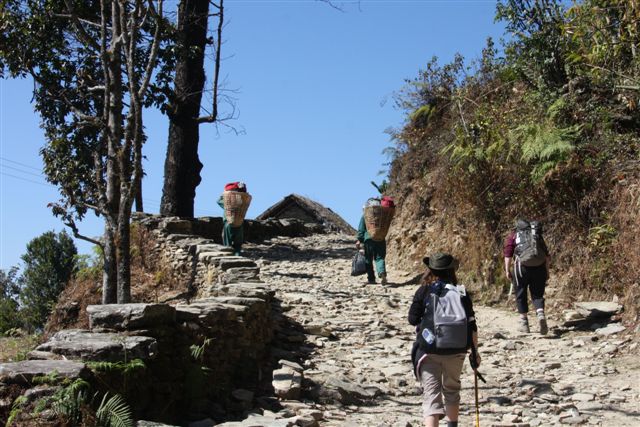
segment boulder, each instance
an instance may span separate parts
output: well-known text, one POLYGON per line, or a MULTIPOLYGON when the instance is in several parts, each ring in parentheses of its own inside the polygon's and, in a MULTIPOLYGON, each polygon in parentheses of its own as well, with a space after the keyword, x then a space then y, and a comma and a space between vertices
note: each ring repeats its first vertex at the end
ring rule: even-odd
POLYGON ((625 331, 626 328, 623 325, 619 324, 610 324, 606 326, 605 327, 596 329, 596 334, 604 336, 614 335, 615 334, 625 331))
POLYGON ((284 366, 281 368, 273 371, 273 379, 272 383, 276 396, 282 399, 290 399, 297 400, 300 396, 303 376, 302 373, 288 366, 284 366))
POLYGON ((137 358, 145 360, 152 359, 157 355, 157 342, 153 338, 141 336, 128 336, 111 333, 94 333, 84 330, 63 330, 58 332, 46 343, 40 345, 36 348, 36 352, 47 352, 73 359, 96 361, 108 361, 113 362, 133 359, 137 358))
POLYGON ((610 317, 621 312, 623 307, 618 303, 602 301, 596 301, 594 302, 578 302, 574 304, 575 307, 579 313, 586 317, 595 318, 603 318, 610 317))
POLYGON ((80 378, 87 378, 91 373, 82 362, 67 360, 29 360, 18 362, 0 364, 0 382, 7 384, 19 384, 23 385, 31 383, 34 377, 49 376, 54 374, 58 377, 71 379, 80 378))
POLYGON ((91 329, 100 328, 118 330, 127 330, 152 329, 164 325, 174 323, 176 318, 175 310, 172 306, 165 304, 156 304, 133 303, 129 304, 120 304, 88 305, 87 310, 91 329))

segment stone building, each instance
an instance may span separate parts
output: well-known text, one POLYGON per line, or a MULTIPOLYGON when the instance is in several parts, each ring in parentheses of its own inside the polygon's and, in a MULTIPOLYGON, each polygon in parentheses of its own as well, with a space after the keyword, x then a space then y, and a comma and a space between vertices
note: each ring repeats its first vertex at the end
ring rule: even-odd
POLYGON ((330 209, 308 198, 295 194, 290 194, 283 199, 266 210, 256 218, 257 220, 276 219, 296 219, 304 221, 306 223, 316 223, 321 225, 328 231, 349 234, 356 234, 355 229, 336 213, 330 209))

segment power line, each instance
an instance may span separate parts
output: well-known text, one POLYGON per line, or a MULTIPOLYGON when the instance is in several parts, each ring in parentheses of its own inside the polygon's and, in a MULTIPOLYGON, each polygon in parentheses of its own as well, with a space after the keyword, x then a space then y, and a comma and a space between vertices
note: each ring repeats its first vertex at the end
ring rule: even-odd
POLYGON ((0 172, 0 174, 6 176, 21 180, 27 182, 33 183, 48 187, 50 187, 56 188, 53 185, 28 179, 23 177, 21 177, 4 172, 0 172))
POLYGON ((42 176, 42 174, 37 174, 35 173, 22 170, 22 169, 7 165, 4 165, 0 164, 0 168, 1 167, 17 171, 21 173, 22 173, 34 176, 41 178, 42 176))
MULTIPOLYGON (((21 173, 26 174, 40 178, 43 178, 44 176, 41 170, 32 166, 0 156, 0 160, 21 166, 30 169, 38 171, 38 174, 20 169, 6 164, 0 164, 0 167, 14 170, 21 173)), ((39 181, 32 180, 27 178, 0 171, 0 174, 20 180, 52 188, 58 188, 55 185, 39 181)), ((155 199, 143 198, 143 203, 159 211, 161 206, 161 202, 155 199)), ((194 209, 195 212, 203 216, 206 212, 194 209)))
POLYGON ((42 171, 42 169, 31 166, 9 159, 5 157, 0 156, 0 160, 4 160, 4 161, 8 162, 24 167, 35 170, 41 173, 42 171))

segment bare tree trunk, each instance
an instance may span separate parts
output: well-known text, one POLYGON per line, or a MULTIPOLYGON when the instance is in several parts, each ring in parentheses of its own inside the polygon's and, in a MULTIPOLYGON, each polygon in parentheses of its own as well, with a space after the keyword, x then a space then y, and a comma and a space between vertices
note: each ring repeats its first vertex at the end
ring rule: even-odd
POLYGON ((108 107, 106 175, 106 194, 108 214, 109 218, 105 218, 105 240, 103 286, 103 303, 117 303, 118 276, 117 272, 118 258, 116 241, 118 232, 116 218, 120 208, 120 174, 118 162, 118 151, 123 137, 122 122, 123 118, 121 62, 116 40, 121 32, 118 23, 118 10, 116 2, 112 2, 112 45, 109 49, 107 66, 108 74, 109 103, 108 107))
MULTIPOLYGON (((143 174, 141 172, 135 181, 135 212, 144 212, 142 193, 142 180, 143 174)), ((142 144, 138 144, 135 148, 136 152, 136 163, 135 168, 142 171, 142 144)), ((142 139, 142 135, 138 137, 142 139)))
POLYGON ((131 298, 130 286, 131 278, 131 270, 130 266, 131 262, 130 249, 130 206, 129 209, 123 209, 119 218, 118 226, 117 257, 117 303, 122 304, 131 303, 131 298))
POLYGON ((164 182, 160 213, 164 215, 188 217, 194 217, 194 201, 197 187, 201 181, 200 172, 203 166, 198 157, 199 131, 198 119, 205 80, 204 64, 209 8, 209 1, 195 0, 181 0, 179 7, 179 20, 178 24, 179 44, 183 47, 177 62, 174 84, 175 98, 173 102, 174 109, 170 114, 170 122, 167 152, 164 169, 164 182))
POLYGON ((116 272, 117 268, 116 247, 113 230, 109 222, 110 221, 105 221, 105 229, 103 247, 103 275, 102 298, 102 304, 112 304, 117 302, 117 276, 116 272))

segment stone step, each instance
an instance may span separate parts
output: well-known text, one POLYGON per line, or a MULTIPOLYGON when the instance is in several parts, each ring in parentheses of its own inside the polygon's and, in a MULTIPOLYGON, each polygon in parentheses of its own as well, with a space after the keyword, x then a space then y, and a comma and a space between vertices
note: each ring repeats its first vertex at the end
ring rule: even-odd
POLYGON ((175 322, 175 309, 171 306, 166 304, 129 303, 131 304, 122 304, 88 305, 87 310, 91 330, 99 328, 118 330, 133 330, 151 328, 157 327, 175 322))
POLYGON ((115 362, 129 360, 138 358, 144 360, 154 359, 157 354, 157 341, 153 338, 142 336, 129 336, 112 333, 95 333, 84 330, 63 330, 56 333, 50 340, 35 349, 39 352, 48 352, 68 358, 86 361, 104 361, 115 362))
POLYGON ((196 255, 201 255, 199 254, 209 252, 216 253, 229 254, 233 253, 233 249, 230 247, 218 244, 212 243, 207 244, 201 244, 196 246, 195 251, 196 255))
POLYGON ((244 282, 259 281, 260 267, 234 267, 234 268, 230 268, 225 271, 223 277, 223 282, 225 283, 244 282))
POLYGON ((232 268, 249 267, 258 268, 255 262, 247 258, 239 256, 231 256, 225 255, 221 256, 217 253, 204 252, 206 253, 202 253, 198 256, 198 260, 205 263, 209 265, 213 265, 224 271, 232 268))
POLYGON ((0 383, 9 384, 19 384, 23 385, 31 383, 35 377, 52 376, 54 375, 60 378, 74 379, 77 378, 86 378, 91 374, 83 362, 68 360, 29 360, 18 362, 0 364, 0 383))

